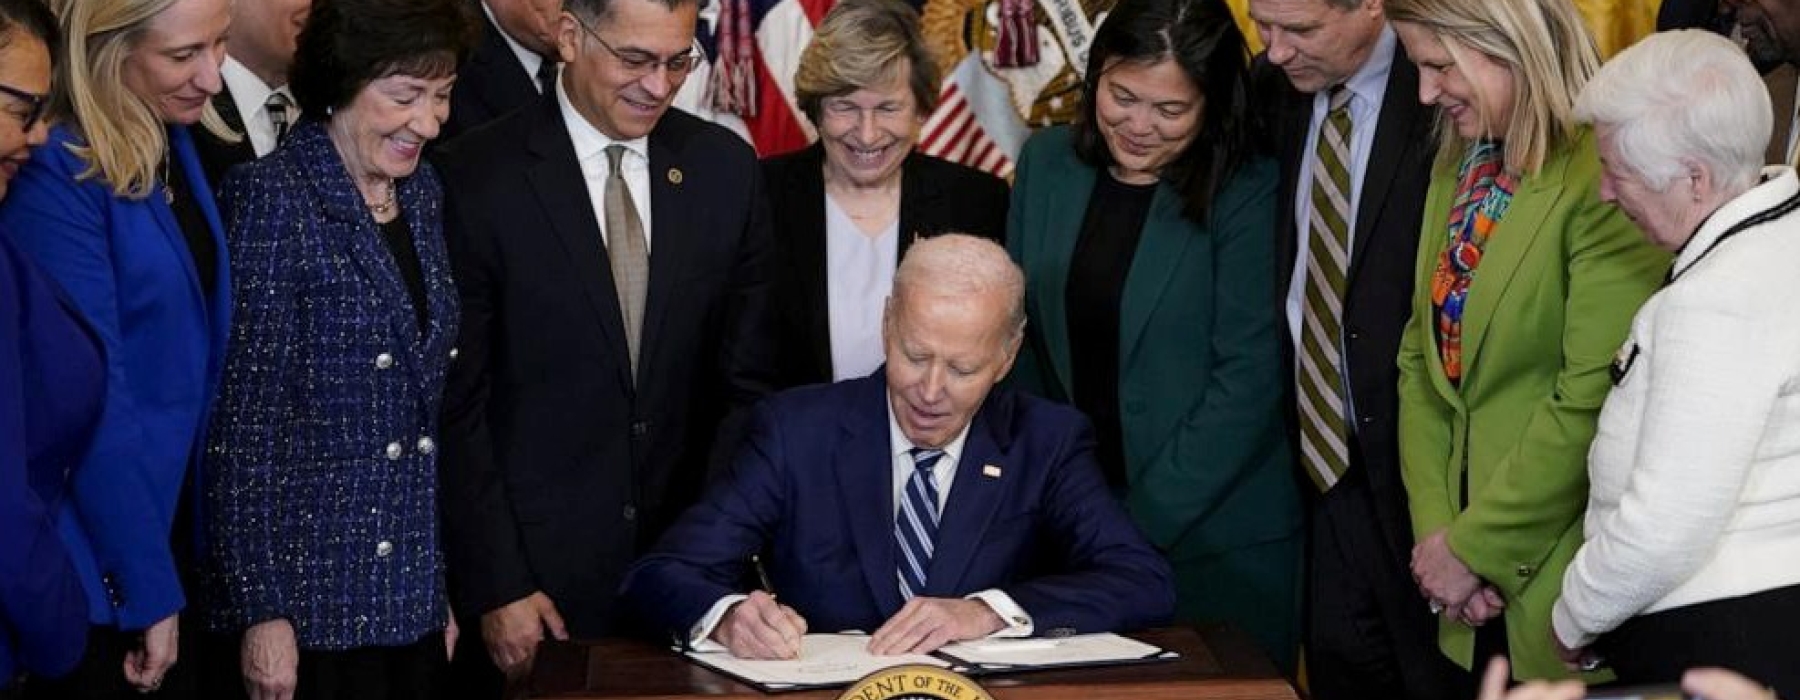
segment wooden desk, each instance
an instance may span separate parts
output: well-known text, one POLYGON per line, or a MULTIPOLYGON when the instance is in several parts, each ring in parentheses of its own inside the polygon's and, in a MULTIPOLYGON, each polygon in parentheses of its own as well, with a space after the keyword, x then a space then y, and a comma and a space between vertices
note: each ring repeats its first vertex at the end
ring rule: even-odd
MULTIPOLYGON (((1296 700, 1297 694, 1243 634, 1221 627, 1159 629, 1129 635, 1181 654, 1178 660, 1151 664, 1033 672, 988 676, 976 680, 998 700, 1296 700)), ((737 700, 832 700, 841 690, 807 691, 769 695, 689 662, 670 650, 639 641, 609 640, 597 642, 548 645, 540 650, 531 682, 533 697, 572 700, 675 700, 699 696, 737 700)))

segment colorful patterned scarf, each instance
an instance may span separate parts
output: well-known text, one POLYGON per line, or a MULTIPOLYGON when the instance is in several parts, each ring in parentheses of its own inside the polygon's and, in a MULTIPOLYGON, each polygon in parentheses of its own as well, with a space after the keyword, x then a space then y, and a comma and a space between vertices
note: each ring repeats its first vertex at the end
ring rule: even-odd
POLYGON ((1462 377, 1462 319, 1469 288, 1488 238, 1506 212, 1516 185, 1513 177, 1504 173, 1503 149, 1496 141, 1482 141, 1473 143, 1459 165, 1458 186, 1448 220, 1448 240, 1431 281, 1431 298, 1435 314, 1438 349, 1448 378, 1453 385, 1459 385, 1462 377))

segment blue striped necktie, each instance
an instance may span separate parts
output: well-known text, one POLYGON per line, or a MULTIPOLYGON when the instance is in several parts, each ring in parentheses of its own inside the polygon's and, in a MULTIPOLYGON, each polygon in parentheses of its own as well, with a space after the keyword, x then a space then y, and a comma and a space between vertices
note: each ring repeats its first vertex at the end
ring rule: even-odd
POLYGON ((924 591, 927 573, 933 553, 939 517, 938 505, 939 493, 933 468, 945 452, 935 449, 913 448, 910 452, 915 468, 904 489, 896 522, 896 535, 901 555, 897 568, 899 589, 904 601, 924 591))

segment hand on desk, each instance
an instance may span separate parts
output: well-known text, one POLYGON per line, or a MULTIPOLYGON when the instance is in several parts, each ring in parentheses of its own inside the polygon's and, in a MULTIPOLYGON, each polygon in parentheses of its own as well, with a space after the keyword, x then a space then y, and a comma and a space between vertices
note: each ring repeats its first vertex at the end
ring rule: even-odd
POLYGON ((564 623, 552 600, 540 590, 525 597, 483 614, 481 620, 482 638, 495 665, 509 677, 516 677, 529 671, 537 646, 543 640, 545 628, 556 640, 567 640, 567 634, 564 623))
POLYGON ((948 643, 981 638, 1005 628, 1005 621, 985 602, 978 599, 954 599, 914 597, 874 633, 868 646, 870 652, 877 655, 922 654, 929 653, 948 643))
POLYGON ((774 597, 763 591, 752 591, 746 599, 731 606, 713 632, 712 638, 725 646, 732 656, 745 659, 792 659, 798 655, 807 626, 806 620, 791 608, 777 603, 774 597))

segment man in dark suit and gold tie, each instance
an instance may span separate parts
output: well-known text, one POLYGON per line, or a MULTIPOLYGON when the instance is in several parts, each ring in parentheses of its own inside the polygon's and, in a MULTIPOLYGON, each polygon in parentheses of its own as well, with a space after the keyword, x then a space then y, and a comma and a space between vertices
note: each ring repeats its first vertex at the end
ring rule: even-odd
POLYGON ((770 387, 766 268, 770 236, 756 155, 735 135, 668 106, 700 56, 691 52, 697 12, 695 0, 568 0, 556 28, 562 75, 540 99, 446 145, 438 160, 447 191, 446 231, 462 302, 462 335, 445 402, 442 499, 452 595, 458 615, 479 617, 478 632, 492 661, 513 675, 528 668, 536 643, 548 635, 597 636, 619 632, 620 610, 613 597, 626 567, 698 493, 714 451, 735 449, 740 413, 770 387))
POLYGON ((1383 0, 1249 0, 1249 12, 1268 47, 1260 68, 1284 73, 1270 80, 1275 117, 1273 149, 1281 164, 1277 242, 1278 278, 1294 379, 1295 454, 1312 484, 1306 636, 1309 682, 1316 698, 1435 698, 1473 695, 1473 685, 1461 691, 1462 674, 1437 652, 1432 614, 1418 597, 1408 567, 1413 541, 1396 446, 1396 352, 1409 311, 1421 213, 1433 154, 1431 113, 1418 102, 1418 76, 1383 17, 1383 0))

